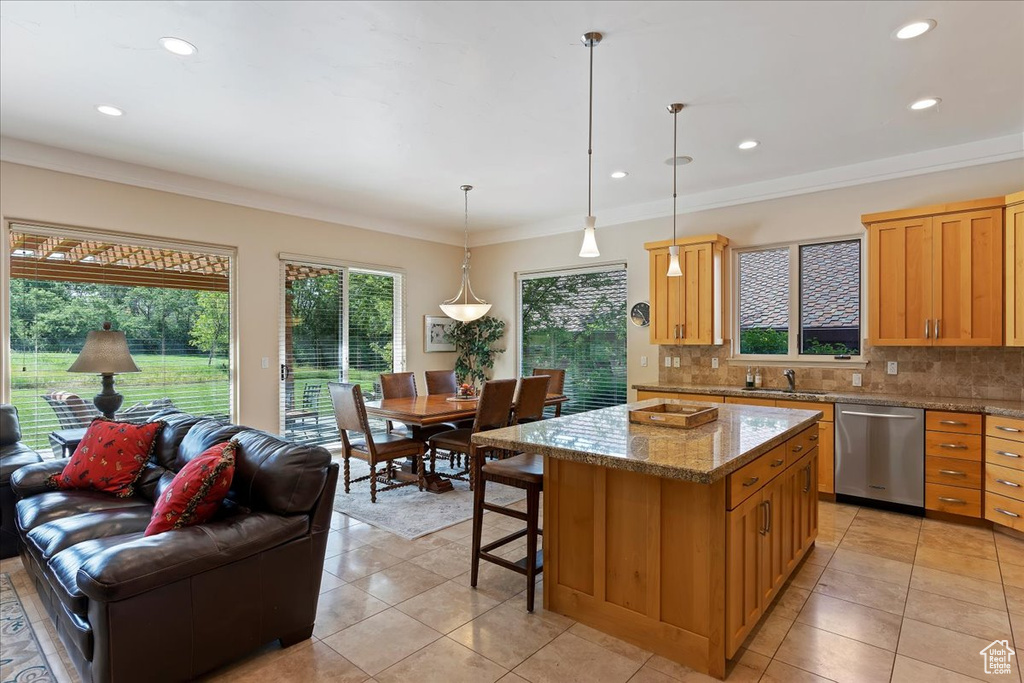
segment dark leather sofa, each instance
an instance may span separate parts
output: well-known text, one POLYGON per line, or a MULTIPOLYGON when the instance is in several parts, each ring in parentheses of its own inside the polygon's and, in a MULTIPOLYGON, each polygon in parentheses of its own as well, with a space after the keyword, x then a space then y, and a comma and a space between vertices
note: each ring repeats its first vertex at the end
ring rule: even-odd
POLYGON ((276 639, 285 647, 309 638, 312 633, 338 470, 325 449, 288 442, 275 435, 177 412, 154 415, 166 423, 132 498, 119 498, 100 492, 51 490, 46 484, 47 477, 64 467, 64 459, 18 469, 13 477, 22 557, 61 639, 84 681, 177 681, 195 678, 276 639), (216 517, 203 524, 144 538, 154 502, 180 468, 211 445, 233 438, 237 441, 236 468, 230 492, 216 517))
POLYGON ((38 453, 21 442, 21 431, 16 407, 9 404, 0 404, 0 559, 15 556, 18 552, 18 538, 15 520, 15 497, 10 485, 11 476, 15 470, 27 465, 41 462, 42 458, 38 453))

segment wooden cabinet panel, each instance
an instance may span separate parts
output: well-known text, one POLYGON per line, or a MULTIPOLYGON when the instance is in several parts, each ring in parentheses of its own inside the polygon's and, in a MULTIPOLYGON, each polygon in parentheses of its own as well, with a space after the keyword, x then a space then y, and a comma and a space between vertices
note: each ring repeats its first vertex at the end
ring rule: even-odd
POLYGON ((765 530, 760 580, 763 605, 768 605, 781 588, 788 574, 793 543, 792 509, 794 498, 788 469, 786 475, 774 479, 762 489, 761 498, 765 508, 764 512, 767 525, 765 530))
POLYGON ((1024 501, 1024 472, 1018 470, 990 463, 986 463, 986 491, 1002 495, 1020 501, 1024 501))
POLYGON ((931 345, 930 335, 925 336, 925 322, 931 318, 933 269, 932 244, 932 218, 923 217, 870 225, 868 229, 868 260, 869 337, 871 345, 931 345))
POLYGON ((985 464, 994 464, 1024 471, 1024 444, 1019 442, 990 436, 985 436, 985 464))
POLYGON ((834 423, 822 421, 818 423, 819 431, 818 450, 817 479, 818 492, 831 494, 835 493, 834 477, 835 473, 834 454, 834 423))
POLYGON ((800 410, 817 410, 823 413, 822 421, 830 422, 834 422, 834 404, 829 403, 806 401, 784 400, 776 400, 776 407, 800 410))
POLYGON ((979 414, 927 410, 926 415, 925 429, 929 431, 935 431, 964 434, 981 434, 983 417, 979 414))
POLYGON ((976 461, 980 462, 982 458, 982 444, 980 435, 956 434, 926 431, 925 436, 925 455, 976 461))
POLYGON ((784 445, 780 445, 742 467, 728 476, 727 483, 727 497, 729 510, 734 508, 761 489, 764 485, 781 472, 778 466, 771 466, 780 461, 784 464, 786 459, 784 445))
POLYGON ((1007 205, 1004 216, 1005 268, 1004 314, 1005 318, 1005 345, 1010 346, 1024 346, 1024 191, 1007 197, 1007 205))
POLYGON ((723 396, 659 391, 637 390, 637 400, 644 400, 654 398, 662 398, 711 403, 723 403, 723 396))
POLYGON ((776 401, 770 399, 752 398, 726 396, 723 401, 728 404, 732 404, 749 405, 767 407, 775 407, 776 401))
POLYGON ((726 621, 726 656, 730 657, 736 652, 760 617, 764 605, 759 580, 762 561, 762 538, 766 522, 761 496, 755 496, 746 500, 743 504, 727 513, 727 534, 726 621))
POLYGON ((981 517, 981 503, 982 495, 980 490, 938 484, 926 483, 925 488, 925 509, 972 517, 981 517))
POLYGON ((816 444, 819 439, 819 428, 816 424, 786 441, 786 451, 787 465, 792 465, 804 457, 816 444))
POLYGON ((929 483, 945 484, 946 485, 980 489, 982 484, 982 465, 980 461, 976 462, 953 458, 933 456, 926 456, 925 481, 929 483))
POLYGON ((650 344, 679 344, 678 333, 680 303, 682 299, 682 278, 670 278, 665 275, 669 262, 668 249, 651 250, 649 258, 650 268, 650 289, 649 294, 651 310, 651 318, 649 328, 650 344))
POLYGON ((1002 346, 1003 294, 1003 249, 1002 210, 993 210, 958 213, 933 217, 933 240, 934 276, 932 318, 933 344, 937 346, 1002 346))
POLYGON ((1024 503, 1004 496, 988 492, 985 498, 985 518, 996 523, 1011 527, 1019 531, 1024 531, 1024 503))
POLYGON ((989 415, 986 420, 986 435, 999 438, 1020 442, 1024 442, 1024 420, 1008 417, 989 415))
POLYGON ((649 329, 651 344, 690 344, 699 345, 722 344, 727 340, 726 329, 728 324, 727 265, 723 252, 729 241, 720 235, 706 235, 678 240, 682 277, 667 277, 667 271, 670 258, 668 250, 669 242, 647 243, 644 247, 649 251, 651 323, 649 329))

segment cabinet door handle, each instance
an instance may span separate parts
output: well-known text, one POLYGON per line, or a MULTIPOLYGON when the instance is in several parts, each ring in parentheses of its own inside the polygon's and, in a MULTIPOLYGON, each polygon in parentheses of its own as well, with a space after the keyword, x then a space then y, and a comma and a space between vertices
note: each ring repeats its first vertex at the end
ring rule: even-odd
POLYGON ((805 485, 802 492, 806 493, 809 492, 811 487, 811 465, 810 463, 806 466, 805 471, 806 478, 805 485))
POLYGON ((750 479, 742 484, 743 487, 747 487, 751 486, 755 484, 759 481, 759 477, 755 476, 750 479))
POLYGON ((942 502, 960 504, 966 504, 966 501, 962 499, 947 497, 943 496, 939 496, 938 500, 942 502))
POLYGON ((996 425, 996 429, 1003 431, 1014 433, 1020 433, 1022 430, 1018 428, 1014 428, 1000 425, 996 425))
POLYGON ((967 426, 967 423, 959 421, 953 420, 942 420, 938 423, 942 425, 957 426, 967 426))
POLYGON ((802 451, 804 446, 800 444, 796 444, 792 449, 793 453, 798 453, 802 451))
POLYGON ((1012 487, 1019 488, 1021 485, 1017 483, 1002 479, 996 479, 995 482, 1012 487))
POLYGON ((940 325, 941 321, 940 319, 936 319, 935 324, 935 337, 937 340, 940 336, 940 325))
POLYGON ((816 434, 812 435, 809 438, 810 441, 817 441, 819 438, 820 437, 816 434))
POLYGON ((772 462, 771 467, 775 468, 784 464, 785 460, 783 459, 777 459, 772 462))
POLYGON ((1018 518, 1021 516, 1018 514, 1001 508, 995 507, 994 510, 1002 514, 1016 518, 1018 518))
POLYGON ((966 473, 962 471, 948 470, 943 469, 938 471, 941 474, 953 476, 966 476, 966 473))
POLYGON ((924 331, 924 335, 926 339, 930 338, 930 319, 926 319, 925 322, 924 331))
POLYGON ((766 534, 771 532, 772 522, 771 504, 771 500, 767 500, 769 501, 765 501, 766 509, 766 534))
POLYGON ((1016 458, 1022 457, 1018 454, 1010 452, 999 450, 995 450, 995 454, 1007 457, 1016 458))
POLYGON ((944 443, 939 446, 947 449, 967 449, 969 446, 962 444, 958 444, 944 443))
POLYGON ((760 509, 763 515, 764 520, 759 529, 759 533, 763 535, 767 534, 768 528, 768 516, 767 507, 768 503, 766 501, 762 501, 759 505, 759 509, 760 509))

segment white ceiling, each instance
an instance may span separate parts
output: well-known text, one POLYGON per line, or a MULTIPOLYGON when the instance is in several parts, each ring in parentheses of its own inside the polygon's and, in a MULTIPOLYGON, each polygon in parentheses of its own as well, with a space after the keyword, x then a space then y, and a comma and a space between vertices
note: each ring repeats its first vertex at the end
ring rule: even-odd
POLYGON ((595 50, 595 211, 599 222, 662 213, 671 207, 671 118, 663 106, 681 100, 680 151, 696 160, 680 170, 681 197, 745 196, 778 187, 813 188, 846 167, 870 174, 878 161, 897 156, 911 173, 944 162, 1020 156, 1024 107, 1024 2, 19 2, 0 2, 0 132, 3 136, 229 184, 335 212, 357 224, 459 242, 462 220, 461 183, 478 186, 469 198, 475 242, 578 228, 586 209, 587 53, 578 36, 599 29, 607 37, 595 50), (913 41, 894 41, 891 32, 918 17, 938 20, 938 29, 913 41), (167 53, 156 42, 168 34, 196 43, 200 54, 186 60, 167 53), (924 95, 943 98, 936 110, 911 113, 906 105, 924 95), (97 114, 95 104, 115 104, 127 112, 119 120, 97 114), (735 148, 746 137, 763 142, 751 153, 735 148), (608 178, 618 168, 631 174, 621 181, 608 178), (960 150, 950 155, 920 153, 941 148, 960 150))

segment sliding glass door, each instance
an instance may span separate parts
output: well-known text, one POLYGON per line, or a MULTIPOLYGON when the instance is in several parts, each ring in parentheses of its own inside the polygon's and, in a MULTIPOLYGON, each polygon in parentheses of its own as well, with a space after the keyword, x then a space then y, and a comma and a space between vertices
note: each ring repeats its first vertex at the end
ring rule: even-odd
POLYGON ((331 444, 340 441, 326 384, 335 381, 359 383, 365 399, 379 398, 379 374, 404 369, 405 353, 402 321, 403 279, 401 273, 285 259, 282 264, 284 314, 281 330, 281 411, 282 431, 286 437, 308 443, 331 444))

